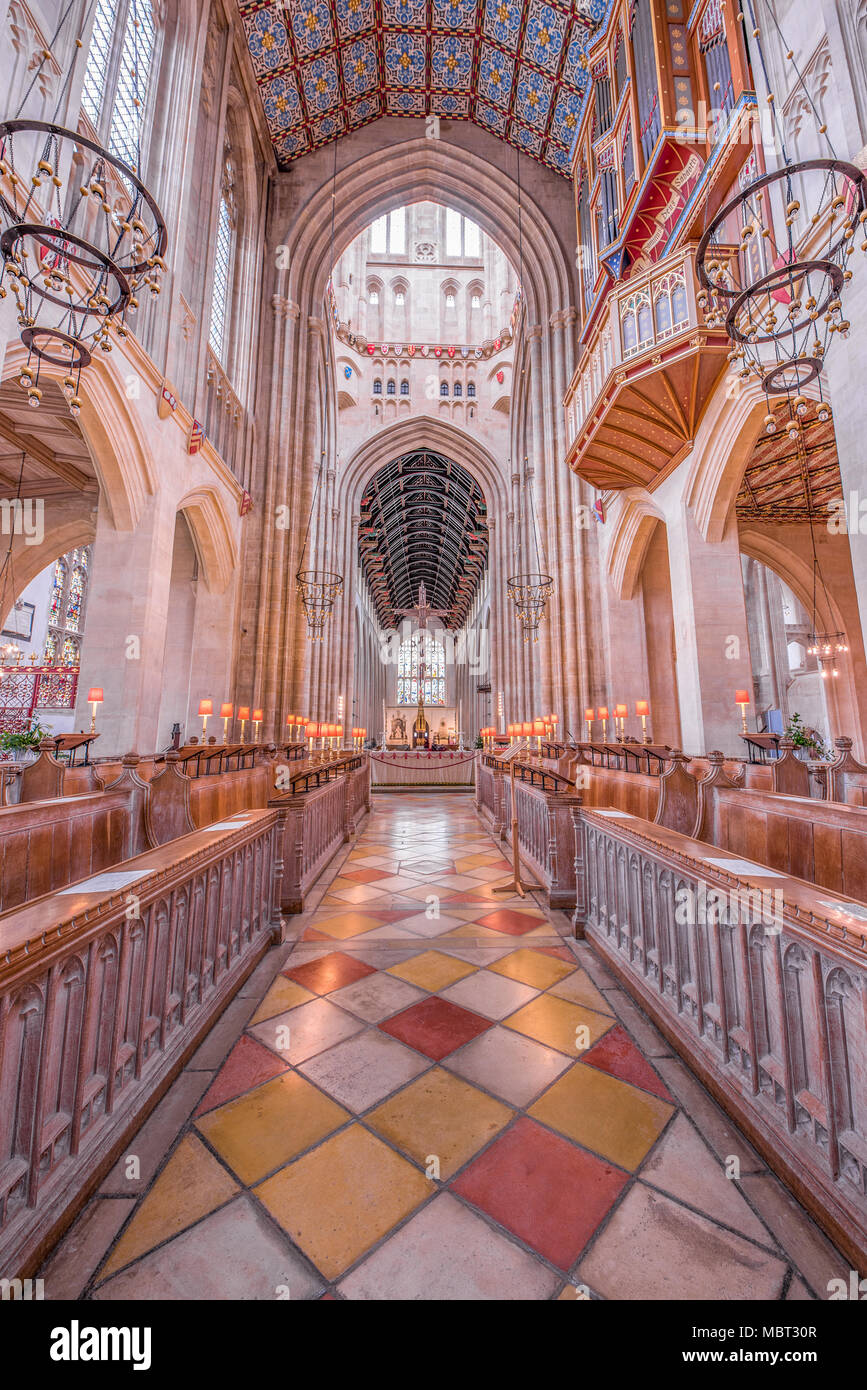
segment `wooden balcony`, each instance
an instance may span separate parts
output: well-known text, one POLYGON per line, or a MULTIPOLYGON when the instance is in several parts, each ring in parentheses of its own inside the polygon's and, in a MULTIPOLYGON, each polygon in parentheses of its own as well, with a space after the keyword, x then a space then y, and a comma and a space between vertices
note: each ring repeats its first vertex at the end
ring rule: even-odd
POLYGON ((652 490, 690 449, 700 418, 724 368, 730 345, 724 332, 708 330, 696 301, 695 247, 687 245, 646 271, 614 286, 592 330, 564 400, 570 444, 567 459, 572 470, 598 488, 620 490, 637 484, 652 490))

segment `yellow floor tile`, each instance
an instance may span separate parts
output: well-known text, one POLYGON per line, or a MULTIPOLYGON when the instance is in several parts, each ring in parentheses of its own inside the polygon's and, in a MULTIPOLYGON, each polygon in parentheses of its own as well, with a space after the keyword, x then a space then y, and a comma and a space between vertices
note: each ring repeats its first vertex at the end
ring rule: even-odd
POLYGON ((476 868, 492 864, 502 857, 492 851, 490 854, 486 853, 477 853, 455 860, 455 866, 458 873, 463 873, 470 869, 476 868))
POLYGON ((435 951, 425 951, 419 955, 390 968, 387 972, 429 991, 437 991, 473 973, 478 967, 435 951))
POLYGON ((101 1278, 114 1273, 158 1244, 174 1236, 224 1203, 239 1191, 239 1186, 196 1136, 190 1134, 185 1136, 141 1203, 101 1272, 101 1278))
POLYGON ((255 1192, 281 1226, 327 1278, 334 1279, 430 1195, 434 1186, 417 1168, 356 1123, 259 1185, 255 1192))
POLYGON ((589 1065, 578 1062, 535 1103, 528 1112, 543 1123, 626 1169, 635 1170, 657 1139, 674 1110, 672 1106, 652 1095, 606 1074, 589 1065))
POLYGON ((555 996, 586 1007, 605 1014, 613 1015, 613 1011, 604 996, 597 988, 584 970, 579 969, 569 976, 551 986, 549 993, 555 996))
MULTIPOLYGON (((515 950, 489 967, 499 973, 539 989, 543 989, 564 978, 576 968, 554 957, 527 948, 515 950)), ((495 933, 502 938, 503 933, 495 933)))
POLYGON ((313 922, 315 929, 341 940, 361 935, 382 925, 381 919, 368 916, 361 912, 344 912, 321 920, 314 917, 313 922))
POLYGON ((439 1172, 432 1175, 447 1179, 509 1122, 514 1112, 471 1085, 437 1067, 418 1079, 366 1116, 366 1123, 426 1168, 432 1155, 439 1160, 439 1172))
POLYGON ((296 1006, 309 1001, 317 996, 297 983, 280 974, 270 988, 247 1026, 252 1026, 296 1006))
POLYGON ((503 1021, 503 1025, 574 1057, 594 1044, 614 1023, 613 1016, 601 1014, 546 993, 534 999, 503 1021))
POLYGON ((195 1123, 211 1144, 245 1183, 250 1184, 319 1141, 349 1118, 348 1113, 298 1074, 290 1072, 281 1075, 241 1097, 198 1119, 195 1123))

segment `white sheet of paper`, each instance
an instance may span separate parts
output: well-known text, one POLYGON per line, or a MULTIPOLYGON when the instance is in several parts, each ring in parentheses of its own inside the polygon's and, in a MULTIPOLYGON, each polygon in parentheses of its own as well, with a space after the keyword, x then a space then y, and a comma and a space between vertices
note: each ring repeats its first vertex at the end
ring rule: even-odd
POLYGON ((741 873, 756 876, 781 878, 786 876, 765 866, 742 859, 734 859, 722 857, 703 856, 704 862, 732 873, 741 873))
POLYGON ((202 828, 206 832, 224 831, 241 827, 249 823, 249 817, 235 820, 226 820, 212 824, 202 828))
POLYGON ((68 886, 57 891, 62 894, 73 894, 81 892, 106 892, 126 887, 142 878, 147 876, 150 870, 146 869, 109 871, 95 876, 82 882, 68 886))
POLYGON ((607 817, 613 817, 629 819, 635 818, 631 813, 627 813, 614 809, 600 809, 589 807, 586 809, 596 815, 607 817))
POLYGON ((845 904, 828 900, 822 900, 819 905, 825 908, 838 911, 844 915, 850 916, 863 921, 867 921, 867 905, 856 903, 849 903, 845 904))

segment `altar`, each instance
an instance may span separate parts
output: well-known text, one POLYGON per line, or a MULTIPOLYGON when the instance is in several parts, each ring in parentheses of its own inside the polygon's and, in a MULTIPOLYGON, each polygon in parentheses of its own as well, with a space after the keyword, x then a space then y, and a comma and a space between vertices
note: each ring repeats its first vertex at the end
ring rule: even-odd
POLYGON ((377 786, 414 787, 473 786, 475 755, 471 750, 374 750, 369 753, 373 785, 377 786))

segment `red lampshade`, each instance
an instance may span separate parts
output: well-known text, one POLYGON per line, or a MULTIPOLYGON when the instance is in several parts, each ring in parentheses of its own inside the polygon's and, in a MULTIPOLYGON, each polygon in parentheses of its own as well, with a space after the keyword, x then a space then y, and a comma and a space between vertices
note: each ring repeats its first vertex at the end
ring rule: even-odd
POLYGON ((252 718, 254 722, 261 722, 263 719, 263 709, 253 709, 252 718))
POLYGON ((250 707, 239 707, 237 714, 238 720, 247 721, 250 717, 250 707))
POLYGON ((104 696, 103 689, 99 687, 93 687, 88 691, 87 700, 90 703, 100 703, 104 701, 104 696))
POLYGON ((198 713, 199 717, 209 716, 213 714, 213 701, 210 699, 202 699, 199 704, 198 713))
POLYGON ((624 704, 618 704, 615 708, 615 717, 619 718, 626 717, 628 713, 627 706, 624 704))
POLYGON ((636 716, 640 717, 649 715, 649 702, 641 700, 636 702, 636 716))
POLYGON ((584 718, 588 721, 594 721, 596 716, 593 708, 585 708, 585 713, 584 718))
POLYGON ((287 725, 293 726, 297 721, 295 714, 288 714, 286 721, 287 725))
POLYGON ((312 740, 319 736, 319 724, 311 721, 307 725, 307 735, 310 740, 312 740))
POLYGON ((523 721, 521 725, 521 730, 522 736, 530 736, 533 731, 533 727, 532 722, 523 721))
POLYGON ((548 717, 548 722, 554 726, 559 722, 558 717, 556 713, 551 713, 548 717))
POLYGON ((546 727, 545 721, 541 718, 535 718, 533 722, 532 732, 536 735, 541 735, 545 733, 546 727))
POLYGON ((737 690, 735 693, 735 703, 739 705, 742 704, 746 704, 750 703, 750 697, 748 691, 744 690, 737 690))
POLYGON ((603 706, 598 708, 598 718, 603 721, 609 719, 609 712, 607 707, 603 706))
POLYGON ((308 717, 304 716, 298 716, 297 721, 301 726, 306 727, 309 722, 308 717))
POLYGON ((233 715, 233 704, 227 702, 220 705, 220 718, 231 718, 233 715))

